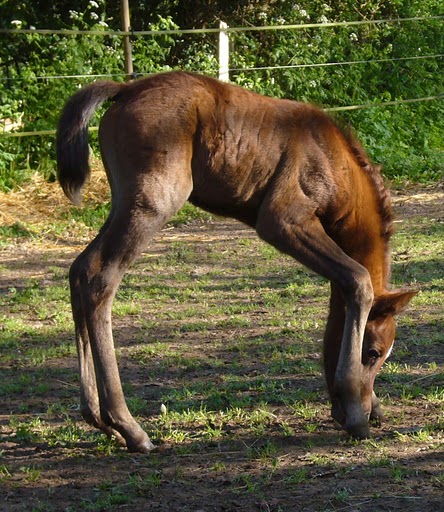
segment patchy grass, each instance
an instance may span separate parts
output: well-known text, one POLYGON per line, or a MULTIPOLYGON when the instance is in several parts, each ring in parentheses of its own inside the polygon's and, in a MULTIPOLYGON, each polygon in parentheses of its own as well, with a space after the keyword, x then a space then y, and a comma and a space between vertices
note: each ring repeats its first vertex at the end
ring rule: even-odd
POLYGON ((164 229, 125 277, 114 304, 114 333, 127 403, 161 449, 148 457, 129 454, 80 420, 77 367, 67 281, 68 266, 103 217, 104 208, 92 205, 72 222, 71 213, 62 211, 45 223, 40 218, 15 218, 0 229, 0 398, 3 406, 0 418, 0 510, 16 511, 183 510, 223 510, 318 511, 354 509, 374 512, 384 509, 407 512, 441 508, 444 480, 443 451, 444 407, 444 328, 442 308, 444 301, 444 225, 442 198, 423 191, 419 202, 414 194, 399 195, 397 232, 393 241, 393 282, 397 287, 412 283, 422 289, 400 321, 394 352, 375 384, 387 415, 382 427, 373 429, 374 438, 363 442, 350 441, 331 421, 321 367, 321 340, 327 312, 328 283, 259 241, 252 232, 236 223, 216 220, 190 207, 164 229))

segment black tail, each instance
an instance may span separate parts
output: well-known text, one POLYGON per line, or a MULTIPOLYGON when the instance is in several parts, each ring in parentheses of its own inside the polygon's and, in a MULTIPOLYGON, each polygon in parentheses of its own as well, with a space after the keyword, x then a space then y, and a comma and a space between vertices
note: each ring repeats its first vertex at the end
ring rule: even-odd
POLYGON ((67 102, 62 112, 58 125, 56 147, 58 174, 58 180, 66 196, 75 204, 81 204, 81 189, 90 175, 88 135, 88 123, 95 110, 105 101, 113 98, 124 88, 126 84, 109 81, 98 81, 83 88, 74 94, 67 102))

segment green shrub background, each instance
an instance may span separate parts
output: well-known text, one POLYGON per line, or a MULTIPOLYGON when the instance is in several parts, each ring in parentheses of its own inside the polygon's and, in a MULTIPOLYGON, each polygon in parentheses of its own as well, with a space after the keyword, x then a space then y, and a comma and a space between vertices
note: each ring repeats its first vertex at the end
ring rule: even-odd
MULTIPOLYGON (((301 30, 255 31, 231 33, 230 65, 232 81, 261 93, 312 102, 325 107, 368 104, 438 95, 444 92, 443 58, 403 60, 407 57, 444 54, 443 18, 342 27, 305 28, 301 30), (295 65, 364 60, 360 64, 307 68, 290 68, 295 65), (279 69, 245 69, 287 66, 279 69)), ((95 79, 95 75, 112 75, 115 80, 124 80, 122 39, 117 36, 96 36, 25 33, 1 34, 0 57, 0 119, 21 117, 24 131, 54 129, 63 103, 79 86, 95 79)), ((233 1, 130 1, 131 23, 134 30, 153 30, 216 27, 221 18, 231 27, 392 19, 442 15, 442 0, 359 0, 317 0, 293 2, 277 0, 271 2, 233 1)), ((334 114, 352 124, 373 159, 382 164, 386 177, 400 181, 428 182, 444 178, 444 104, 441 100, 386 107, 375 107, 334 114)), ((0 28, 75 29, 116 30, 120 28, 120 1, 93 0, 76 2, 37 0, 32 2, 0 0, 0 28)), ((187 69, 217 76, 217 34, 162 34, 133 37, 134 71, 141 75, 171 69, 187 69)), ((55 179, 54 136, 35 136, 19 138, 0 137, 0 190, 9 190, 23 183, 37 170, 49 180, 55 179)))

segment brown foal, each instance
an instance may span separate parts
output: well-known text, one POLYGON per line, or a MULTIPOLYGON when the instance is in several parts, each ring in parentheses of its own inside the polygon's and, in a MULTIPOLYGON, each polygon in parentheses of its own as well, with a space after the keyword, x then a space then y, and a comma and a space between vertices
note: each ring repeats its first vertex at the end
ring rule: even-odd
POLYGON ((369 437, 369 419, 380 420, 381 412, 373 387, 375 377, 392 348, 395 332, 394 315, 404 308, 416 291, 388 291, 390 264, 388 244, 392 229, 390 197, 382 182, 379 169, 371 164, 360 144, 350 135, 344 133, 324 112, 309 104, 266 97, 204 76, 182 72, 170 72, 125 84, 108 81, 100 81, 85 87, 72 96, 64 108, 59 124, 57 140, 58 177, 65 193, 75 204, 81 201, 81 189, 89 176, 87 124, 96 108, 108 99, 114 102, 101 119, 99 137, 102 157, 112 192, 112 204, 109 216, 97 236, 73 263, 70 272, 71 297, 76 333, 81 382, 81 407, 84 418, 107 434, 114 436, 131 451, 148 452, 154 448, 148 436, 128 411, 122 389, 114 349, 111 322, 112 303, 123 274, 155 234, 188 201, 214 213, 233 217, 254 228, 262 239, 331 281, 330 311, 324 338, 324 364, 327 383, 332 403, 332 416, 355 438, 369 437))

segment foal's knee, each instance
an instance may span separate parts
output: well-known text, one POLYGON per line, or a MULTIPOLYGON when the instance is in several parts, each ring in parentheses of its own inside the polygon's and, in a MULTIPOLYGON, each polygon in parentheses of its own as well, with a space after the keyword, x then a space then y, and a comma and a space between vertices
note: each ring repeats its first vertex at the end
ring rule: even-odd
POLYGON ((351 277, 347 282, 343 290, 344 292, 345 300, 348 304, 349 308, 358 305, 363 309, 370 310, 374 299, 374 293, 371 278, 369 272, 363 267, 354 271, 351 277))

